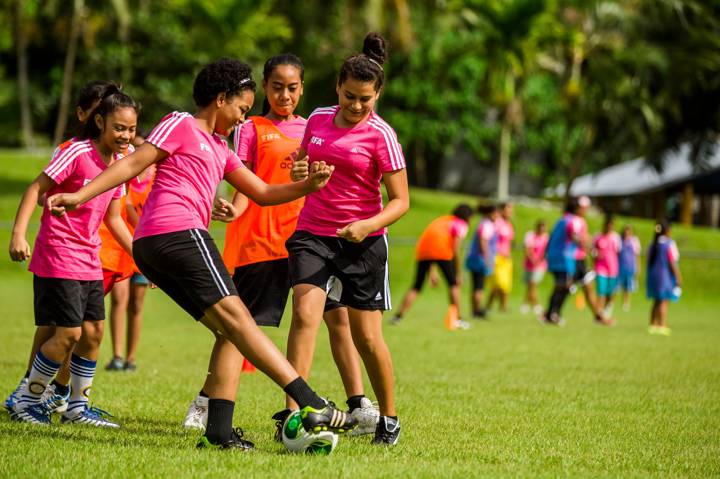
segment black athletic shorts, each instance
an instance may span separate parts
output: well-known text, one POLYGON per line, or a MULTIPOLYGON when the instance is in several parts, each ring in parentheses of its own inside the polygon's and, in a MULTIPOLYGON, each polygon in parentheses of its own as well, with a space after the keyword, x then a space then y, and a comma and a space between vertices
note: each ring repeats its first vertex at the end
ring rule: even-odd
POLYGON ((475 272, 471 271, 472 277, 472 285, 473 291, 483 290, 484 288, 485 280, 486 276, 484 272, 475 272))
POLYGON ((286 241, 286 247, 289 253, 291 285, 310 284, 323 288, 327 293, 340 286, 341 291, 339 300, 343 305, 362 310, 391 310, 391 301, 387 267, 388 253, 387 239, 385 235, 371 236, 358 243, 353 243, 342 238, 317 236, 305 231, 297 231, 286 241))
POLYGON ((416 276, 413 288, 419 292, 422 288, 425 280, 432 263, 436 263, 443 274, 449 286, 457 286, 457 274, 455 261, 449 260, 421 260, 417 262, 416 276))
POLYGON ((196 320, 202 318, 205 310, 227 296, 238 295, 237 291, 214 242, 207 231, 199 229, 190 229, 181 231, 144 237, 133 242, 133 256, 136 264, 144 276, 161 289, 196 320))
POLYGON ((40 326, 81 327, 84 321, 99 321, 105 319, 103 280, 77 280, 54 278, 45 278, 34 275, 33 280, 35 325, 40 326))
POLYGON ((557 285, 567 285, 569 288, 573 283, 577 283, 581 285, 586 285, 593 281, 596 275, 594 271, 588 271, 585 259, 575 260, 575 271, 572 275, 568 272, 556 271, 552 272, 557 285))

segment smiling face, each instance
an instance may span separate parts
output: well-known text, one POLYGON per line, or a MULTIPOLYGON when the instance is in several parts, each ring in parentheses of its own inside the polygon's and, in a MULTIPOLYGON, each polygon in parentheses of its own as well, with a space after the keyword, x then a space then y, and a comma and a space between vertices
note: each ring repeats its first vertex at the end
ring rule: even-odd
POLYGON ((372 110, 379 96, 379 91, 375 91, 375 82, 364 82, 348 77, 343 83, 337 86, 338 101, 340 108, 335 120, 337 126, 344 127, 351 127, 365 120, 372 110))
POLYGON ((263 81, 263 87, 271 110, 270 115, 283 119, 290 117, 293 113, 297 106, 300 98, 303 93, 303 83, 300 70, 296 65, 278 65, 273 70, 271 74, 267 80, 263 81))
POLYGON ((251 90, 243 90, 238 94, 227 98, 224 93, 219 94, 215 100, 218 108, 214 132, 224 136, 229 135, 232 129, 244 121, 246 115, 252 107, 254 100, 254 92, 251 90))
POLYGON ((99 114, 94 115, 96 124, 100 130, 100 135, 98 139, 99 144, 105 149, 114 152, 125 152, 135 136, 137 125, 137 113, 135 109, 131 107, 118 107, 104 118, 99 114))

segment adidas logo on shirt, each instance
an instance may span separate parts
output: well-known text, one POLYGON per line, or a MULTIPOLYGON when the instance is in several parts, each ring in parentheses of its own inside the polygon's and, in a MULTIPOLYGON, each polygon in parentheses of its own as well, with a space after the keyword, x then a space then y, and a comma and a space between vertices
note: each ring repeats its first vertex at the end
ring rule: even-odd
POLYGON ((310 140, 310 144, 319 145, 317 146, 322 146, 324 139, 314 136, 312 136, 310 140))

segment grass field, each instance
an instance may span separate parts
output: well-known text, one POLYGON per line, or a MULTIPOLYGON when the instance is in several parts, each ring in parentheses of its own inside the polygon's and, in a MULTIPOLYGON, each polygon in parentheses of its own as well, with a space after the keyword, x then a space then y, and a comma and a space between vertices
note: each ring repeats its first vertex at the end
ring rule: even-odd
MULTIPOLYGON (((441 327, 446 304, 444 289, 425 290, 401 326, 386 326, 385 331, 395 362, 397 400, 403 427, 400 445, 390 450, 369 446, 369 438, 342 438, 336 453, 328 457, 295 457, 272 441, 273 424, 269 417, 284 404, 281 391, 260 373, 242 375, 234 420, 257 445, 257 452, 243 454, 195 451, 196 434, 184 432, 180 425, 187 407, 203 380, 212 337, 159 291, 149 292, 137 373, 107 373, 99 367, 92 396, 95 404, 114 413, 123 426, 118 432, 56 425, 46 428, 11 423, 4 413, 0 415, 0 478, 15 477, 481 477, 515 476, 528 477, 718 477, 720 468, 720 261, 707 258, 707 253, 718 253, 718 231, 676 228, 673 233, 680 247, 685 280, 683 300, 670 308, 671 338, 647 335, 648 303, 640 293, 635 295, 632 313, 617 312, 617 327, 605 329, 592 324, 588 311, 578 311, 570 299, 564 311, 568 325, 560 329, 540 326, 532 317, 517 313, 522 292, 518 271, 521 252, 516 249, 516 281, 508 315, 493 314, 491 322, 475 322, 469 331, 448 332, 441 327)), ((33 330, 31 274, 3 254, 0 258, 0 315, 5 323, 0 333, 0 391, 3 397, 12 390, 24 371, 33 330)), ((391 283, 396 304, 413 276, 413 239, 432 218, 449 211, 462 196, 414 190, 411 212, 391 229, 391 283)), ((0 244, 7 245, 13 215, 22 190, 40 170, 46 160, 30 155, 0 152, 0 244)), ((320 340, 310 384, 340 404, 346 400, 325 339, 320 340)), ((515 224, 520 237, 539 216, 554 222, 559 211, 518 205, 515 224)), ((288 317, 280 329, 266 331, 284 351, 288 317)), ((644 246, 650 238, 651 223, 634 219, 644 246)), ((104 363, 111 357, 108 333, 99 362, 104 363)), ((601 218, 590 217, 591 230, 596 231, 601 218)), ((546 277, 542 295, 545 299, 552 281, 546 277)), ((215 226, 212 233, 220 239, 223 229, 215 226)))

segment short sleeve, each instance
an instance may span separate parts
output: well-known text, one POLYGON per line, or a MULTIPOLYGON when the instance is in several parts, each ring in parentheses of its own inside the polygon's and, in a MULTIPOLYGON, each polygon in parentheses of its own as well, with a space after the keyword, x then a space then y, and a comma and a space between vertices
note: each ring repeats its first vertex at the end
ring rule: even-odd
POLYGON ((468 231, 468 224, 461 220, 456 220, 451 224, 450 233, 453 238, 465 239, 468 231))
POLYGON ((529 231, 525 234, 524 239, 524 246, 527 248, 533 247, 533 231, 529 231))
POLYGON ((185 124, 192 116, 186 113, 174 112, 165 117, 161 121, 152 131, 145 140, 169 154, 173 153, 181 146, 188 136, 185 124))
POLYGON ((677 262, 679 259, 679 252, 676 244, 674 241, 670 241, 670 242, 669 246, 667 250, 668 254, 668 260, 672 263, 677 262))
POLYGON ((579 236, 583 234, 582 222, 580 218, 575 215, 568 223, 568 233, 572 236, 579 236))
POLYGON ((314 114, 315 112, 312 113, 308 119, 307 124, 304 131, 303 137, 301 143, 301 148, 307 151, 310 140, 312 136, 312 132, 316 124, 318 116, 314 114))
POLYGON ((121 199, 126 193, 125 184, 119 185, 121 186, 116 187, 113 193, 112 199, 121 199))
POLYGON ((368 124, 376 130, 377 134, 377 139, 374 156, 378 164, 380 171, 384 173, 400 170, 406 168, 406 164, 401 145, 398 141, 395 131, 385 122, 378 117, 374 116, 368 120, 368 124))
POLYGON ((224 176, 234 171, 239 168, 244 167, 244 164, 236 154, 228 148, 226 151, 226 159, 224 171, 224 176))
POLYGON ((486 222, 488 223, 481 224, 480 228, 479 235, 482 239, 488 240, 492 239, 492 238, 495 233, 495 227, 490 222, 486 222))
POLYGON ((633 249, 636 255, 639 255, 641 252, 641 244, 638 238, 637 237, 633 237, 632 239, 632 243, 633 249))
POLYGON ((253 121, 248 121, 243 124, 238 126, 233 136, 234 148, 235 152, 240 160, 245 163, 251 165, 250 167, 253 171, 256 158, 257 133, 253 121))
POLYGON ((74 173, 77 163, 77 159, 84 154, 92 152, 93 146, 87 141, 73 143, 65 148, 58 148, 55 152, 44 172, 49 177, 58 185, 74 173))

